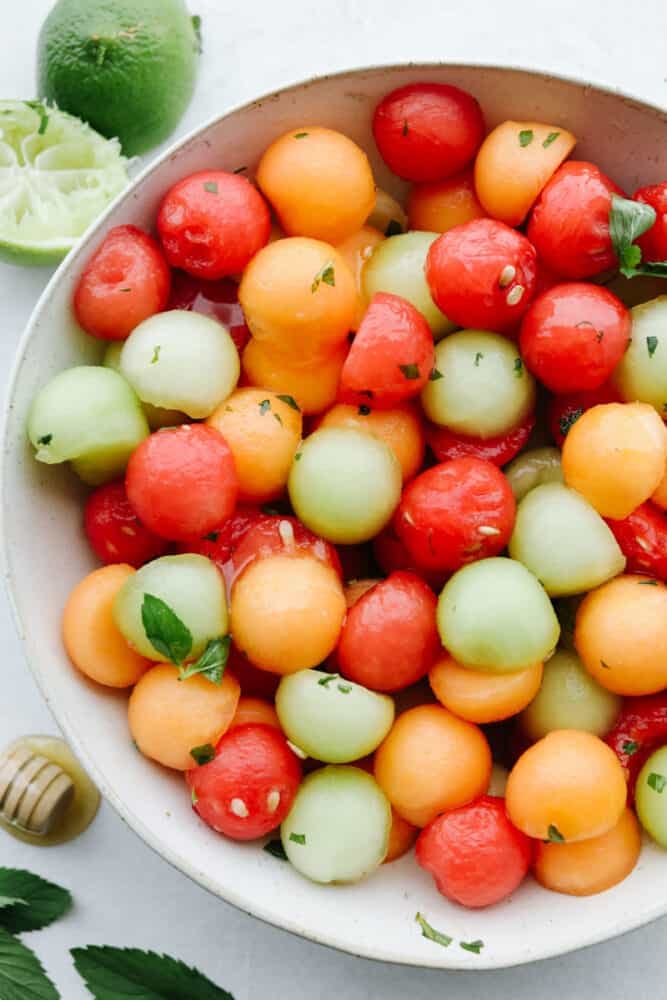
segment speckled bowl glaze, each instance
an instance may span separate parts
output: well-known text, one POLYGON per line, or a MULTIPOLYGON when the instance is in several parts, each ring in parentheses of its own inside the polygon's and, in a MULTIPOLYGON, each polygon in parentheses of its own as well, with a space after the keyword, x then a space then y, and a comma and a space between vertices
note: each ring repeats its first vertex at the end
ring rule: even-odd
POLYGON ((410 855, 385 867, 363 883, 336 888, 310 884, 289 866, 253 845, 232 843, 213 833, 194 816, 181 778, 143 760, 131 743, 126 722, 126 696, 90 685, 69 665, 60 641, 60 613, 69 590, 95 563, 83 535, 79 486, 67 469, 40 465, 31 458, 25 435, 26 413, 36 390, 62 368, 99 358, 99 346, 76 329, 70 307, 73 289, 89 255, 112 226, 128 222, 151 229, 160 199, 173 182, 194 171, 211 167, 252 171, 266 145, 285 130, 316 123, 342 130, 367 149, 379 184, 400 195, 404 189, 380 161, 371 136, 371 116, 378 99, 396 86, 423 79, 456 84, 477 95, 490 126, 507 117, 564 124, 579 136, 576 157, 591 158, 627 190, 667 178, 667 116, 659 109, 583 83, 510 68, 463 65, 407 65, 354 71, 302 83, 229 111, 182 139, 137 178, 68 256, 42 295, 20 344, 5 415, 3 480, 4 570, 29 664, 54 715, 102 791, 124 820, 163 858, 203 886, 247 912, 306 938, 377 960, 451 969, 492 969, 553 956, 618 935, 667 913, 667 856, 647 843, 637 868, 624 883, 601 895, 580 899, 549 893, 529 879, 511 899, 486 911, 467 911, 443 899, 410 855), (414 916, 417 911, 456 941, 446 949, 422 937, 414 916), (457 941, 484 940, 480 955, 461 950, 457 941))

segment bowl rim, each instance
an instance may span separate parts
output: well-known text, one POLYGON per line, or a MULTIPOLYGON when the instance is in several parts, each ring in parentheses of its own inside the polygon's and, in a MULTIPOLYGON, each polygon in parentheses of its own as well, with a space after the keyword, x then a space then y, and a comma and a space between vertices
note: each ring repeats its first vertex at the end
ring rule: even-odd
POLYGON ((18 342, 6 384, 6 392, 0 423, 3 464, 0 472, 0 568, 11 613, 30 671, 51 714, 100 790, 123 822, 152 850, 173 868, 233 907, 272 926, 309 941, 355 957, 392 964, 449 971, 481 972, 515 967, 571 953, 617 937, 649 924, 667 913, 667 902, 638 915, 628 914, 611 929, 600 932, 588 927, 576 943, 564 945, 555 943, 555 936, 549 937, 539 953, 503 960, 479 961, 473 966, 462 957, 458 959, 451 955, 446 963, 428 958, 397 957, 388 951, 355 950, 333 934, 314 931, 286 915, 280 922, 259 903, 249 901, 233 891, 222 893, 208 876, 186 860, 182 861, 138 818, 108 784, 91 755, 83 747, 65 709, 53 701, 47 685, 31 656, 25 638, 27 629, 16 599, 7 536, 7 511, 9 504, 4 466, 8 459, 8 440, 10 417, 24 354, 37 322, 55 287, 65 274, 89 249, 96 235, 121 202, 135 193, 147 178, 188 145, 224 119, 273 99, 326 81, 383 71, 410 70, 473 69, 509 72, 589 89, 632 105, 667 122, 667 106, 661 106, 608 83, 595 83, 585 78, 513 63, 420 60, 416 61, 378 63, 352 67, 292 80, 250 99, 229 106, 195 126, 168 146, 137 173, 86 230, 60 263, 37 300, 18 342))

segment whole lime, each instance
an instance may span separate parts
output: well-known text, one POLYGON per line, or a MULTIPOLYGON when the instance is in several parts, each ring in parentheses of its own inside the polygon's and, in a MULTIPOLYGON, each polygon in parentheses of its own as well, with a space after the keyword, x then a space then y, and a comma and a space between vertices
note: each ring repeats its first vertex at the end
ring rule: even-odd
POLYGON ((189 103, 194 88, 200 47, 199 18, 191 18, 182 0, 58 0, 43 25, 38 42, 38 84, 40 96, 88 122, 106 137, 118 137, 125 154, 131 156, 144 152, 163 141, 174 129, 189 103))

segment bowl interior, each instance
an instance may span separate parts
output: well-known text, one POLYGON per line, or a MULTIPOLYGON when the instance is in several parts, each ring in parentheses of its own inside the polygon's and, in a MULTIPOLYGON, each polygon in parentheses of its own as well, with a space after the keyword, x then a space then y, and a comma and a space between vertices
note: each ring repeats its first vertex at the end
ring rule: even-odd
POLYGON ((243 910, 307 937, 366 957, 445 968, 492 968, 539 959, 610 937, 667 911, 665 859, 657 848, 647 845, 632 876, 604 895, 579 900, 546 892, 529 880, 512 899, 488 911, 467 911, 445 901, 410 856, 385 867, 361 885, 329 888, 307 883, 291 867, 252 845, 235 844, 214 834, 194 817, 182 779, 144 761, 131 742, 126 721, 126 697, 89 684, 70 667, 60 642, 60 614, 70 588, 95 565, 81 530, 81 490, 67 470, 39 465, 32 458, 24 435, 27 411, 34 392, 62 367, 98 360, 101 348, 76 329, 70 310, 71 294, 85 260, 109 227, 128 222, 151 229, 159 199, 175 180, 203 168, 247 169, 249 176, 268 142, 289 128, 321 124, 340 129, 360 143, 371 157, 378 184, 400 194, 403 188, 378 159, 369 127, 375 102, 393 87, 419 79, 452 82, 478 96, 490 126, 507 117, 566 125, 580 137, 575 156, 593 160, 627 190, 667 177, 666 118, 660 111, 594 87, 512 69, 465 66, 407 66, 350 72, 296 86, 236 110, 193 134, 141 176, 63 264, 39 303, 21 345, 5 424, 3 494, 5 572, 29 663, 54 714, 111 803, 140 836, 183 872, 243 910), (420 910, 434 926, 457 939, 485 941, 480 956, 461 950, 456 943, 447 950, 423 938, 414 918, 420 910))

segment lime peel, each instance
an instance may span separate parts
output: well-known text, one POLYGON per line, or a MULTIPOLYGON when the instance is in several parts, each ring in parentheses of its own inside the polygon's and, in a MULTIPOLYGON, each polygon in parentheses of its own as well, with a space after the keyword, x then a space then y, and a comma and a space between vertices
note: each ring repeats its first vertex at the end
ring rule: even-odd
POLYGON ((76 243, 89 226, 128 183, 127 160, 122 154, 118 140, 104 138, 85 123, 44 101, 0 101, 0 259, 16 264, 43 265, 58 263, 76 243))

